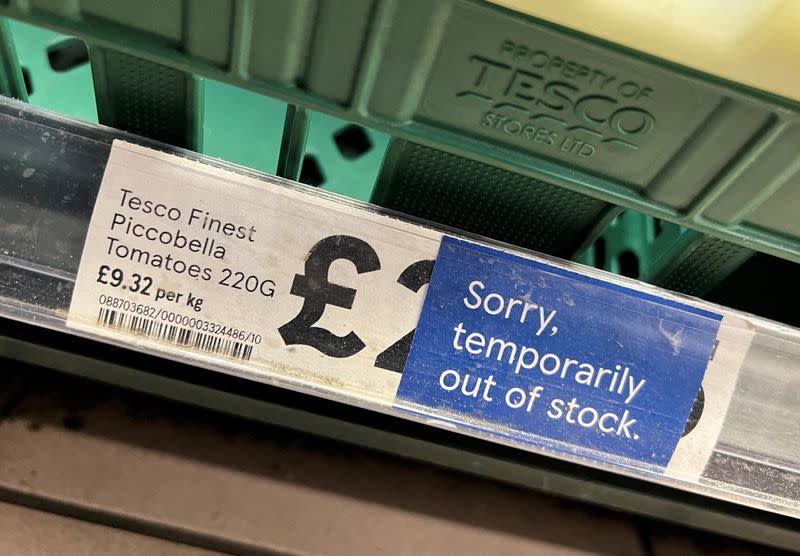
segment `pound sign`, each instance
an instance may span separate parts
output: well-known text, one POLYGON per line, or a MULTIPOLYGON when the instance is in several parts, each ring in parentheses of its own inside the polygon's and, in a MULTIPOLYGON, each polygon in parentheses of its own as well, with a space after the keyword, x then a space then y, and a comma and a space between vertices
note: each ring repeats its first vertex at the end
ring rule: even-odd
POLYGON ((328 277, 331 264, 336 260, 343 259, 352 262, 359 274, 380 270, 380 261, 374 249, 365 241, 351 236, 338 235, 328 237, 317 242, 311 249, 305 261, 305 274, 296 274, 290 292, 293 295, 305 298, 302 308, 296 317, 278 329, 280 335, 287 345, 300 344, 311 346, 327 356, 341 358, 350 357, 363 349, 365 345, 355 332, 351 331, 346 336, 338 336, 324 328, 313 326, 322 316, 327 304, 351 310, 357 290, 329 282, 328 277))

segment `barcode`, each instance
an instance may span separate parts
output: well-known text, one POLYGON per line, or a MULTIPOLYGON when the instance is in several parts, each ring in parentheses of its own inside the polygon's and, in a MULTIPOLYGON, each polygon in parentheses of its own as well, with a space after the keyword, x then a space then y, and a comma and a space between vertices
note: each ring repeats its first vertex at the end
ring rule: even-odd
POLYGON ((208 334, 173 324, 115 310, 102 307, 99 312, 97 320, 98 325, 110 328, 127 331, 153 339, 165 341, 181 346, 191 347, 204 352, 249 361, 253 350, 253 345, 232 339, 208 334))

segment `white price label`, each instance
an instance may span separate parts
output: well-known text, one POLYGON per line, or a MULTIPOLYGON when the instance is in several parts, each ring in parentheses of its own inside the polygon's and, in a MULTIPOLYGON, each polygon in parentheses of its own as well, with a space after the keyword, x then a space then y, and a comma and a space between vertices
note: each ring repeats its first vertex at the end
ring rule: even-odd
POLYGON ((216 357, 264 374, 292 378, 321 387, 391 402, 395 394, 441 237, 440 233, 341 203, 124 142, 115 141, 93 213, 69 314, 68 325, 173 350, 216 357))

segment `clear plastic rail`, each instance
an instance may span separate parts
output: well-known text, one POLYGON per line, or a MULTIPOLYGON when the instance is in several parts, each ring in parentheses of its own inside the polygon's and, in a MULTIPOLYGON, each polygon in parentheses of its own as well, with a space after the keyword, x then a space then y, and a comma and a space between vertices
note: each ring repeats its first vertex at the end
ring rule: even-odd
MULTIPOLYGON (((737 377, 708 459, 697 476, 674 474, 630 459, 601 456, 561 445, 520 441, 485 423, 469 425, 428 408, 405 408, 383 398, 371 398, 369 385, 359 388, 317 379, 312 368, 306 376, 299 372, 282 372, 278 365, 265 365, 261 372, 249 372, 241 365, 223 358, 197 357, 188 349, 158 351, 158 347, 95 334, 92 330, 67 326, 67 318, 95 203, 115 139, 122 139, 213 167, 217 171, 240 176, 248 188, 259 182, 290 191, 295 203, 334 203, 348 208, 349 214, 377 214, 381 209, 202 156, 157 144, 107 128, 71 120, 10 100, 0 100, 0 313, 2 317, 154 353, 177 360, 396 415, 583 464, 794 517, 800 517, 800 420, 796 414, 800 399, 800 330, 664 291, 648 285, 568 262, 519 251, 515 252, 570 271, 718 313, 739 323, 749 333, 749 346, 724 372, 737 377)), ((436 230, 436 226, 390 215, 405 230, 436 230)), ((471 238, 476 242, 495 246, 490 240, 471 238)))

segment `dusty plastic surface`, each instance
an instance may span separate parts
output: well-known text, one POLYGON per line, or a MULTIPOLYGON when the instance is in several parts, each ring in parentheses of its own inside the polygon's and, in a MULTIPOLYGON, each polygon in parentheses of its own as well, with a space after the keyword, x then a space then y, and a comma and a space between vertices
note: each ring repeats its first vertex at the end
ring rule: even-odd
POLYGON ((99 120, 106 125, 142 135, 173 145, 198 151, 202 151, 203 111, 203 79, 190 74, 113 50, 94 47, 91 51, 92 68, 99 120))
POLYGON ((565 190, 551 184, 405 141, 395 140, 390 143, 371 201, 377 205, 515 245, 565 258, 572 258, 581 248, 586 246, 620 210, 612 205, 575 192, 565 190))
MULTIPOLYGON (((797 204, 799 126, 797 101, 741 86, 484 2, 463 0, 411 1, 376 0, 340 5, 330 1, 213 2, 213 10, 206 2, 58 2, 34 0, 0 5, 0 14, 29 21, 84 38, 96 47, 114 49, 178 71, 211 77, 375 127, 400 137, 656 216, 753 249, 800 262, 800 230, 793 206, 797 204)), ((176 88, 175 106, 187 105, 189 98, 176 88)), ((170 95, 166 88, 153 95, 170 95)))
MULTIPOLYGON (((0 107, 0 270, 0 313, 3 317, 95 338, 93 334, 66 328, 65 321, 91 213, 113 139, 144 141, 109 129, 71 121, 6 100, 0 107)), ((551 259, 550 263, 632 287, 743 319, 754 332, 752 344, 744 357, 722 431, 707 466, 696 481, 668 477, 648 467, 635 465, 626 460, 601 460, 525 445, 519 447, 662 484, 794 517, 800 517, 800 437, 795 411, 800 384, 796 380, 800 365, 800 331, 689 298, 682 298, 646 285, 584 267, 551 259)), ((382 412, 414 418, 391 407, 345 390, 271 376, 262 378, 274 384, 382 412)), ((254 178, 284 185, 296 191, 296 186, 262 174, 182 151, 175 151, 181 156, 192 158, 254 178)), ((223 361, 199 360, 172 354, 173 358, 235 375, 237 371, 223 361)), ((508 439, 483 431, 455 426, 457 431, 497 442, 509 443, 508 439)), ((339 198, 339 202, 366 212, 377 208, 339 198)), ((334 196, 300 187, 306 194, 336 200, 334 196)), ((434 426, 446 426, 432 414, 423 420, 434 426)))

